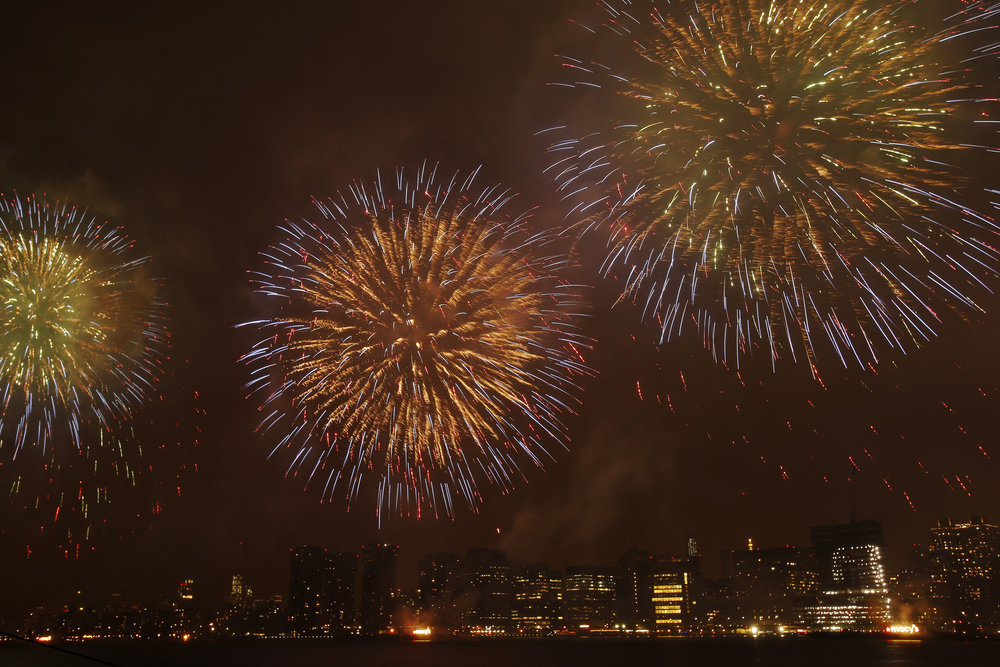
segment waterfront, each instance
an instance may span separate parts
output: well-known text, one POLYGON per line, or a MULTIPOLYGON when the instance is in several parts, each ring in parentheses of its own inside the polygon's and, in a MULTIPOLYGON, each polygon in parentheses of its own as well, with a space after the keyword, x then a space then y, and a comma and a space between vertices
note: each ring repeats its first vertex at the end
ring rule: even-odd
MULTIPOLYGON (((364 665, 420 667, 474 665, 485 667, 509 667, 513 665, 589 665, 634 664, 682 666, 687 665, 713 666, 749 664, 788 667, 801 665, 830 666, 981 665, 1000 662, 1000 643, 991 641, 925 640, 893 640, 860 637, 827 639, 807 638, 620 640, 497 640, 413 642, 348 640, 344 641, 253 641, 173 643, 138 642, 124 643, 67 643, 66 648, 124 667, 160 665, 215 665, 328 667, 334 665, 364 665)), ((0 664, 30 667, 69 667, 99 664, 45 648, 9 642, 0 646, 0 664)))

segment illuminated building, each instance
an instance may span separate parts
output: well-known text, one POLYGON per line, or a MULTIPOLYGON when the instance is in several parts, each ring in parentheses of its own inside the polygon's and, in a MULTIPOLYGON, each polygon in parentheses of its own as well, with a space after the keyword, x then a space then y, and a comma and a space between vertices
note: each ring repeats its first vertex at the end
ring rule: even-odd
POLYGON ((198 604, 194 589, 194 580, 189 578, 181 581, 178 587, 177 597, 172 606, 172 615, 170 633, 172 637, 179 638, 192 634, 196 625, 196 619, 198 604))
POLYGON ((755 627, 764 632, 776 631, 798 624, 807 596, 815 594, 819 579, 815 559, 811 551, 788 546, 772 548, 741 550, 732 552, 733 572, 731 583, 735 609, 735 621, 743 628, 755 627))
POLYGON ((612 567, 596 566, 571 566, 566 568, 563 583, 563 600, 565 623, 570 630, 586 630, 607 629, 613 627, 615 618, 615 598, 617 569, 612 567))
POLYGON ((464 623, 469 631, 479 634, 503 634, 510 629, 512 602, 512 592, 508 557, 504 551, 495 549, 469 548, 462 564, 465 576, 464 593, 471 604, 465 609, 464 623))
POLYGON ((244 584, 243 583, 243 578, 241 574, 234 574, 232 577, 229 597, 230 603, 234 606, 242 606, 244 584))
POLYGON ((698 617, 696 624, 698 631, 706 635, 713 635, 728 634, 734 631, 738 624, 734 620, 734 596, 732 592, 731 576, 716 580, 707 580, 703 582, 701 596, 698 602, 698 617))
POLYGON ((295 635, 316 635, 339 634, 353 630, 355 587, 358 556, 352 553, 338 553, 331 556, 325 548, 314 546, 302 546, 291 549, 288 612, 290 630, 295 635))
POLYGON ((870 632, 884 630, 889 621, 889 606, 888 589, 883 561, 881 525, 875 521, 868 520, 810 528, 810 533, 819 565, 820 583, 816 602, 805 609, 806 620, 812 628, 833 631, 844 630, 870 632))
POLYGON ((244 608, 250 606, 253 600, 253 591, 244 581, 242 574, 233 574, 231 581, 230 592, 228 598, 229 604, 233 607, 244 608))
POLYGON ((943 522, 933 529, 929 554, 930 570, 931 621, 937 629, 965 634, 992 634, 998 632, 1000 597, 1000 528, 979 518, 966 523, 943 522))
POLYGON ((399 547, 386 544, 369 544, 362 548, 362 572, 361 629, 364 634, 371 636, 387 632, 392 626, 396 588, 396 565, 399 547))
POLYGON ((512 609, 512 620, 516 633, 526 635, 546 635, 563 626, 562 603, 562 578, 557 572, 549 571, 544 564, 522 566, 515 571, 512 577, 513 600, 512 609))
POLYGON ((438 628, 453 628, 456 622, 455 611, 455 595, 458 584, 459 564, 457 556, 450 553, 433 553, 422 555, 419 560, 418 589, 418 604, 422 614, 422 624, 438 628))
POLYGON ((564 629, 566 627, 564 601, 564 576, 562 572, 557 570, 548 570, 549 588, 550 602, 549 612, 552 626, 554 630, 564 629))
POLYGON ((288 610, 290 629, 294 635, 313 635, 322 633, 324 621, 322 593, 327 560, 326 549, 315 546, 300 546, 292 549, 290 555, 290 570, 288 610))
POLYGON ((353 631, 355 620, 355 595, 358 564, 358 555, 354 553, 339 552, 333 555, 328 556, 324 570, 321 598, 325 627, 333 634, 347 633, 353 631))
POLYGON ((652 579, 653 557, 647 552, 632 548, 619 558, 620 570, 616 593, 616 623, 626 630, 652 630, 654 626, 654 615, 652 599, 652 579))
POLYGON ((687 571, 689 575, 688 600, 688 610, 687 631, 693 631, 700 630, 705 621, 706 603, 706 583, 701 570, 702 557, 694 537, 689 537, 687 541, 687 571))
POLYGON ((683 634, 691 630, 691 585, 692 577, 690 561, 660 557, 655 560, 651 574, 653 615, 655 632, 659 634, 683 634))
POLYGON ((178 598, 182 607, 189 608, 193 608, 195 604, 194 585, 194 580, 189 578, 181 581, 178 587, 178 598))

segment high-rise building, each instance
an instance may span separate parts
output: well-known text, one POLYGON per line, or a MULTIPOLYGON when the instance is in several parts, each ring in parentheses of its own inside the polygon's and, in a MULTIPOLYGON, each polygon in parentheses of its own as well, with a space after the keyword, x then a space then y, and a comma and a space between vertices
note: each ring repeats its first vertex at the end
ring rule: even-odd
POLYGON ((549 569, 547 574, 549 582, 548 586, 549 592, 549 600, 548 611, 551 624, 553 630, 564 630, 566 626, 564 599, 564 574, 562 571, 549 569))
POLYGON ((453 629, 457 622, 455 600, 458 585, 459 569, 459 562, 456 554, 446 553, 432 553, 420 556, 419 563, 417 601, 421 614, 422 623, 431 625, 436 628, 453 629))
POLYGON ((690 561, 660 557, 655 559, 651 574, 654 629, 657 634, 683 634, 689 632, 692 624, 691 585, 692 578, 690 561))
POLYGON ((690 536, 687 541, 687 554, 688 558, 700 558, 700 551, 699 551, 696 538, 690 536))
POLYGON ((198 602, 196 598, 193 579, 188 578, 181 581, 178 587, 177 596, 172 606, 171 635, 178 638, 186 635, 190 636, 194 631, 198 606, 198 602))
POLYGON ((316 546, 299 546, 290 550, 290 571, 288 605, 289 626, 293 633, 299 635, 314 635, 323 633, 323 627, 326 622, 323 601, 323 588, 327 563, 327 553, 324 548, 316 546))
POLYGON ((194 608, 196 601, 195 603, 194 580, 189 578, 181 581, 178 587, 178 599, 180 607, 190 608, 194 608))
POLYGON ((991 634, 997 631, 1000 622, 1000 528, 979 518, 963 523, 943 522, 933 529, 930 550, 930 588, 932 622, 938 630, 974 635, 991 634))
POLYGON ((616 624, 627 631, 651 631, 655 628, 652 598, 652 572, 654 560, 650 553, 633 548, 623 554, 619 560, 620 569, 616 590, 616 624))
POLYGON ((228 602, 231 607, 240 608, 246 608, 250 606, 253 600, 253 590, 245 581, 242 574, 237 573, 232 576, 231 581, 230 592, 228 596, 228 602))
POLYGON ((396 593, 396 565, 399 546, 385 544, 370 544, 363 547, 362 554, 362 578, 361 629, 364 634, 371 636, 387 632, 392 626, 396 593))
POLYGON ((617 568, 604 566, 570 566, 565 569, 563 584, 563 603, 565 622, 568 629, 590 631, 612 628, 615 621, 617 568))
POLYGON ((707 610, 706 588, 707 584, 701 569, 702 557, 696 541, 694 537, 689 537, 687 541, 687 571, 689 575, 689 586, 688 590, 689 602, 688 622, 686 631, 691 632, 699 631, 704 623, 707 610))
POLYGON ((889 621, 888 584, 884 569, 881 525, 877 521, 866 520, 810 528, 810 534, 819 565, 819 593, 815 602, 806 609, 807 623, 814 628, 828 630, 881 631, 889 621))
POLYGON ((472 548, 467 550, 466 556, 462 564, 465 578, 464 591, 469 603, 465 611, 465 625, 470 631, 478 633, 503 633, 509 631, 510 627, 512 603, 512 592, 508 557, 504 551, 493 549, 472 548))
POLYGON ((351 633, 355 626, 355 597, 358 563, 358 557, 356 553, 339 552, 335 554, 328 555, 323 578, 323 587, 321 597, 321 604, 323 609, 325 625, 330 633, 335 634, 351 633))
POLYGON ((731 581, 736 623, 743 628, 755 628, 765 632, 776 631, 798 625, 801 621, 803 607, 809 603, 809 596, 814 596, 818 588, 819 576, 815 559, 811 550, 786 546, 773 548, 734 551, 732 555, 733 561, 733 575, 731 581))
POLYGON ((562 578, 558 573, 548 570, 544 564, 523 565, 516 569, 512 577, 513 600, 512 609, 512 620, 515 632, 524 635, 544 636, 562 627, 562 611, 561 607, 562 591, 562 578))

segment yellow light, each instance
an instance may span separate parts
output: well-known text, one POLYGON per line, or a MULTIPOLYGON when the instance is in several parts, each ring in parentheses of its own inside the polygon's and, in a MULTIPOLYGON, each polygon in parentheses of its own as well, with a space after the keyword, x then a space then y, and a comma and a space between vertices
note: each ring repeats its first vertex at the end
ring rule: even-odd
POLYGON ((431 627, 424 627, 420 628, 417 628, 412 631, 413 636, 419 636, 426 637, 431 635, 432 631, 431 627))

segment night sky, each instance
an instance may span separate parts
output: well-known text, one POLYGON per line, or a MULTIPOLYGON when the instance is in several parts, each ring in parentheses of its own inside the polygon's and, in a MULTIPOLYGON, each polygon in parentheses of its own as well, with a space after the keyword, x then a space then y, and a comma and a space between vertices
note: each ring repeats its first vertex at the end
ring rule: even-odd
MULTIPOLYGON (((198 441, 163 466, 168 479, 184 464, 181 488, 151 521, 128 522, 133 506, 114 507, 109 536, 90 540, 77 560, 48 549, 25 555, 34 520, 12 506, 0 505, 0 559, 6 573, 1 614, 22 612, 31 603, 62 600, 77 587, 98 596, 119 589, 142 600, 191 576, 208 603, 220 601, 231 575, 239 569, 260 595, 287 593, 288 548, 306 543, 353 551, 374 540, 401 544, 404 584, 419 553, 497 545, 519 560, 547 560, 551 565, 611 563, 630 546, 680 556, 687 536, 697 537, 709 576, 720 575, 720 552, 745 545, 808 544, 808 526, 847 520, 853 495, 859 517, 882 520, 891 566, 940 518, 1000 517, 995 414, 1000 402, 1000 299, 986 304, 989 318, 948 324, 941 337, 908 356, 888 360, 877 374, 826 375, 824 388, 800 366, 749 367, 740 375, 715 364, 694 337, 660 348, 631 305, 613 306, 616 283, 596 278, 597 239, 581 247, 578 279, 590 283, 593 380, 584 381, 581 414, 570 420, 571 446, 545 471, 528 469, 529 482, 507 497, 488 490, 478 516, 459 506, 455 521, 387 518, 379 529, 372 507, 324 504, 297 479, 284 479, 282 461, 266 461, 273 440, 253 432, 259 415, 243 389, 249 371, 238 363, 253 336, 233 326, 257 316, 263 307, 248 285, 247 269, 262 268, 258 253, 280 238, 276 225, 311 213, 310 197, 325 197, 353 180, 430 160, 448 171, 483 166, 479 185, 503 182, 520 193, 511 210, 531 209, 538 227, 557 226, 566 212, 546 175, 546 140, 534 133, 593 114, 574 92, 545 84, 563 77, 555 53, 586 54, 592 38, 570 21, 594 16, 592 2, 476 2, 251 4, 224 1, 203 6, 26 3, 6 9, 0 63, 5 101, 0 107, 0 191, 88 205, 93 215, 123 225, 152 262, 171 307, 172 359, 167 391, 181 400, 196 390, 203 416, 179 407, 177 432, 199 428, 198 441)), ((129 497, 136 507, 149 505, 139 489, 129 497)))

